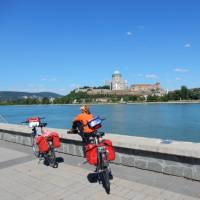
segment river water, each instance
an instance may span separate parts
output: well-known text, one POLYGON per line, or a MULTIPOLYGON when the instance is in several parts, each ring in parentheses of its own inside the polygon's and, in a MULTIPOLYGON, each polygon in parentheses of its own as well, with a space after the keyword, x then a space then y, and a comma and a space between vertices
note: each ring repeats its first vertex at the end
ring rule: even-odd
MULTIPOLYGON (((94 115, 106 118, 101 129, 108 133, 113 133, 136 136, 156 138, 187 141, 200 142, 200 104, 120 104, 116 105, 90 105, 91 111, 94 115)), ((47 122, 49 127, 62 128, 66 129, 71 127, 71 123, 75 115, 79 113, 79 105, 33 105, 29 106, 0 106, 0 114, 10 123, 20 124, 20 122, 25 121, 27 117, 36 116, 45 117, 45 122, 47 122)))

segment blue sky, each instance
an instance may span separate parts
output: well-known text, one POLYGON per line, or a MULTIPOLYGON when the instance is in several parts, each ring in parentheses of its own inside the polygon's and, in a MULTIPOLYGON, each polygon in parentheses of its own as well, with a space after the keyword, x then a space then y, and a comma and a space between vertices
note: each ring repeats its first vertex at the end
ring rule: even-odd
POLYGON ((103 85, 106 80, 110 80, 112 73, 116 70, 120 71, 124 79, 128 80, 129 85, 139 83, 154 83, 160 80, 162 88, 171 89, 179 89, 181 85, 185 85, 189 88, 200 87, 200 11, 200 0, 100 0, 23 0, 0 0, 0 90, 11 90, 35 92, 46 91, 50 91, 65 94, 77 86, 96 86, 103 85))

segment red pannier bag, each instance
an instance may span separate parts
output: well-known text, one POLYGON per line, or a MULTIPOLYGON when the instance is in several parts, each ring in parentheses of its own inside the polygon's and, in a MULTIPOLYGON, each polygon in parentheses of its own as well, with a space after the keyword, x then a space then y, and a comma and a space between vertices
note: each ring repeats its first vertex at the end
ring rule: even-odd
POLYGON ((111 141, 107 139, 106 139, 102 140, 101 144, 102 143, 106 146, 106 150, 108 154, 108 160, 111 161, 115 160, 115 152, 111 141))
POLYGON ((87 144, 86 147, 86 158, 88 163, 92 165, 96 165, 97 163, 97 148, 96 144, 87 144))
POLYGON ((54 132, 53 132, 50 134, 52 138, 52 143, 54 148, 59 148, 61 145, 58 133, 54 132))
POLYGON ((37 136, 36 141, 37 146, 38 144, 39 151, 40 153, 44 153, 48 151, 49 149, 48 143, 45 137, 41 136, 37 136))

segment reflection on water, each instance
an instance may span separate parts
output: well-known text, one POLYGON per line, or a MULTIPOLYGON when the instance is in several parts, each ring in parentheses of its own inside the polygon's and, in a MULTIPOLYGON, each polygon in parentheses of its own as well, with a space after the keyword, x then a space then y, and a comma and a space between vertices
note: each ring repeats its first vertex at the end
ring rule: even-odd
MULTIPOLYGON (((147 137, 176 140, 182 140, 200 142, 200 104, 138 104, 128 105, 121 104, 117 105, 92 105, 91 110, 94 115, 98 115, 107 119, 103 123, 103 128, 106 132, 147 137)), ((79 112, 79 105, 42 105, 40 106, 0 106, 0 115, 4 116, 9 123, 19 123, 28 117, 33 116, 38 116, 45 117, 49 127, 64 128, 70 128, 72 120, 79 112)))

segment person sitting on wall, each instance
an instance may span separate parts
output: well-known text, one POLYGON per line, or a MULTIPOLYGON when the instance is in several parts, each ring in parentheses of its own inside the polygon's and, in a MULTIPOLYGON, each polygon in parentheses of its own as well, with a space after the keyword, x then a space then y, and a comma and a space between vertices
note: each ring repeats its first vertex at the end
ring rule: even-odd
MULTIPOLYGON (((67 133, 77 133, 82 137, 83 145, 83 153, 85 158, 86 156, 86 145, 92 142, 91 138, 92 134, 94 131, 94 129, 92 129, 88 126, 88 122, 94 118, 94 117, 91 113, 88 105, 82 105, 80 108, 81 113, 77 115, 74 119, 72 123, 72 129, 67 133)), ((109 167, 109 176, 111 180, 113 176, 112 175, 111 169, 109 167)), ((97 170, 96 168, 95 173, 97 170)))
MULTIPOLYGON (((91 113, 88 105, 82 105, 80 108, 81 113, 77 115, 74 119, 72 123, 72 129, 67 133, 78 133, 82 138, 83 144, 85 149, 85 145, 91 142, 90 141, 91 134, 95 131, 88 126, 88 121, 89 121, 95 117, 91 114, 91 113)), ((85 150, 84 153, 85 155, 85 150)))

